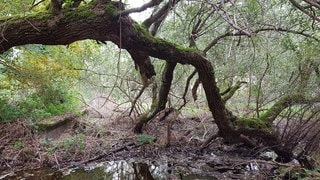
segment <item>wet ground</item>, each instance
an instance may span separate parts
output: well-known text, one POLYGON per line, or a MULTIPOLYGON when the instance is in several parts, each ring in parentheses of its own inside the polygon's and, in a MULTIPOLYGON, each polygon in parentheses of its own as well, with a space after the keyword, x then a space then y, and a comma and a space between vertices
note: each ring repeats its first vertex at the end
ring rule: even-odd
POLYGON ((112 161, 114 162, 95 163, 82 167, 73 168, 64 171, 60 170, 46 169, 41 169, 27 170, 10 173, 3 175, 0 179, 40 179, 47 180, 54 179, 75 180, 84 179, 88 180, 117 179, 126 179, 130 180, 139 179, 183 179, 187 180, 200 179, 216 179, 212 176, 207 176, 192 174, 184 173, 175 171, 172 166, 155 164, 139 163, 127 161, 112 161))
POLYGON ((1 154, 0 165, 0 179, 266 179, 282 177, 295 168, 299 168, 298 163, 281 164, 274 161, 276 157, 274 153, 267 150, 252 149, 241 144, 227 144, 220 138, 215 139, 205 150, 199 151, 200 144, 213 133, 218 131, 209 113, 204 112, 197 116, 185 116, 181 115, 177 118, 168 116, 164 121, 157 118, 150 122, 144 129, 144 134, 136 135, 131 131, 135 122, 132 118, 121 116, 113 119, 99 118, 90 115, 73 120, 59 127, 46 132, 39 132, 28 122, 24 120, 0 126, 0 150, 1 154))

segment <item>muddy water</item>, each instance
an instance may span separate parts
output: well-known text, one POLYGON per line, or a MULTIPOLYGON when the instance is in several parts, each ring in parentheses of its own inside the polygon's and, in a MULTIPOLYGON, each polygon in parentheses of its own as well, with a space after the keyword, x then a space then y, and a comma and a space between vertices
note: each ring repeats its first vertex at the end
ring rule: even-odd
POLYGON ((16 172, 12 172, 0 175, 0 179, 22 179, 31 180, 35 179, 50 180, 58 179, 69 180, 127 180, 143 179, 145 180, 160 179, 179 179, 183 180, 206 179, 217 179, 212 176, 204 176, 193 174, 189 174, 186 172, 178 172, 172 169, 172 165, 165 163, 167 164, 158 165, 142 163, 138 163, 126 161, 116 161, 114 162, 107 162, 92 164, 79 168, 70 169, 64 170, 42 169, 28 170, 16 172))

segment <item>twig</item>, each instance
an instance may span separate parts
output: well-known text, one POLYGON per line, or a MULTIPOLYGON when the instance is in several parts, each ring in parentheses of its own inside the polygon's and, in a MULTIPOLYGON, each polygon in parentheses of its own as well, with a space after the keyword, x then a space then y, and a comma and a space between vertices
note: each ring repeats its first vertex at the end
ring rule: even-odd
POLYGON ((56 156, 56 153, 54 153, 54 157, 57 164, 59 171, 60 169, 60 165, 56 156))
MULTIPOLYGON (((320 39, 309 34, 305 33, 302 31, 290 30, 292 29, 287 29, 280 27, 269 27, 257 29, 254 32, 253 30, 253 34, 257 34, 261 32, 272 31, 280 32, 284 32, 294 34, 305 36, 305 37, 313 39, 318 42, 320 42, 320 39)), ((211 41, 203 51, 204 55, 205 54, 214 46, 222 39, 227 38, 225 37, 236 36, 247 36, 246 34, 240 31, 233 33, 232 32, 228 32, 224 34, 217 37, 211 41)))
POLYGON ((200 78, 197 78, 192 88, 192 96, 194 101, 198 100, 197 99, 197 91, 199 86, 201 82, 199 79, 200 78))
POLYGON ((81 97, 81 99, 79 98, 77 98, 83 102, 81 103, 83 103, 87 106, 91 108, 100 115, 101 118, 105 118, 103 114, 98 110, 97 109, 86 102, 82 94, 80 93, 79 93, 81 97))
POLYGON ((116 15, 117 16, 121 16, 119 15, 125 16, 131 13, 134 13, 141 12, 149 8, 160 4, 163 0, 151 0, 151 1, 145 4, 140 7, 130 9, 118 12, 116 15))
POLYGON ((31 7, 28 9, 31 10, 38 5, 43 2, 45 2, 45 0, 42 0, 36 3, 35 4, 35 0, 34 0, 31 7))
POLYGON ((258 160, 260 159, 250 160, 231 160, 230 158, 230 162, 233 163, 242 162, 246 164, 254 162, 257 163, 262 163, 274 165, 288 167, 294 167, 298 166, 298 165, 283 163, 278 162, 271 160, 273 161, 258 160))
POLYGON ((132 148, 130 149, 139 147, 142 145, 137 144, 134 142, 130 142, 126 144, 125 145, 111 150, 107 152, 105 152, 102 154, 96 156, 87 160, 82 161, 78 163, 65 167, 64 169, 68 169, 73 168, 77 166, 79 166, 83 164, 86 164, 91 162, 96 161, 105 157, 113 154, 124 150, 128 150, 128 147, 132 148))
POLYGON ((191 79, 192 79, 197 72, 196 68, 189 76, 187 79, 184 92, 182 97, 183 101, 183 103, 178 109, 179 112, 187 103, 186 97, 189 87, 191 79))
POLYGON ((259 80, 258 84, 258 88, 256 100, 256 114, 258 118, 260 117, 260 113, 259 113, 261 105, 260 107, 260 100, 262 85, 263 79, 264 79, 266 75, 268 70, 269 70, 270 66, 269 59, 269 53, 267 53, 267 58, 266 56, 267 63, 266 67, 262 75, 259 80))
POLYGON ((297 2, 293 0, 289 0, 293 6, 294 6, 302 12, 307 15, 314 20, 318 22, 320 22, 320 19, 310 13, 302 6, 297 2))
POLYGON ((4 22, 0 27, 2 26, 3 28, 1 30, 1 34, 2 40, 0 42, 1 43, 4 41, 8 42, 9 41, 5 38, 4 34, 5 30, 6 30, 5 25, 6 22, 4 22))
POLYGON ((175 0, 174 2, 170 1, 168 2, 163 6, 157 12, 153 14, 142 23, 144 25, 149 29, 149 28, 153 23, 153 26, 157 26, 152 29, 154 30, 151 30, 151 34, 154 36, 156 33, 158 29, 158 28, 163 21, 165 19, 171 8, 175 6, 180 0, 175 0))
POLYGON ((240 32, 245 34, 246 35, 250 37, 252 35, 252 31, 251 31, 247 28, 239 27, 241 26, 237 25, 236 21, 232 19, 225 9, 223 8, 224 4, 222 3, 218 6, 213 3, 209 3, 213 8, 214 9, 215 9, 218 13, 220 9, 222 12, 222 14, 219 13, 222 18, 232 27, 240 32))
POLYGON ((41 32, 41 30, 36 27, 28 20, 26 20, 36 31, 41 32))
POLYGON ((198 150, 198 151, 202 151, 209 146, 209 143, 214 139, 220 136, 218 134, 214 134, 212 135, 203 143, 202 144, 198 150))
POLYGON ((129 115, 130 117, 132 113, 139 98, 140 98, 147 86, 143 85, 143 86, 140 90, 138 94, 134 100, 133 100, 131 109, 130 110, 129 115))

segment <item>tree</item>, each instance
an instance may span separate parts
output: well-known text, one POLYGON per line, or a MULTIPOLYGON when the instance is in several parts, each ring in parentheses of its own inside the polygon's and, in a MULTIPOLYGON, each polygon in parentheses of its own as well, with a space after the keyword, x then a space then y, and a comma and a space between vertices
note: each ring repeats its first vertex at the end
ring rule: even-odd
MULTIPOLYGON (((314 104, 320 101, 318 92, 314 91, 309 94, 302 93, 304 86, 312 81, 319 83, 319 63, 315 61, 310 61, 305 64, 301 63, 299 74, 300 82, 297 86, 298 90, 283 96, 273 103, 269 109, 261 113, 262 89, 262 83, 270 66, 270 62, 267 62, 264 70, 260 77, 259 83, 255 86, 256 110, 256 116, 249 118, 236 116, 226 107, 226 103, 240 87, 241 82, 234 85, 224 92, 220 92, 216 79, 216 74, 213 64, 220 64, 209 60, 216 54, 208 52, 214 50, 218 42, 225 39, 230 41, 232 50, 236 51, 235 47, 252 42, 254 47, 256 42, 261 40, 255 37, 262 32, 267 38, 273 38, 281 33, 288 35, 287 45, 297 46, 292 41, 292 35, 297 39, 293 40, 308 39, 312 43, 319 44, 317 12, 319 4, 305 1, 315 13, 311 14, 305 6, 302 11, 314 20, 311 24, 302 21, 309 17, 300 17, 292 14, 292 19, 286 19, 287 14, 280 13, 282 8, 293 14, 301 12, 292 8, 291 4, 278 1, 270 3, 251 1, 223 1, 219 2, 207 1, 192 1, 188 2, 152 0, 139 8, 125 9, 124 3, 105 0, 93 0, 88 3, 81 4, 75 1, 71 7, 57 0, 51 0, 50 8, 21 16, 11 16, 0 19, 1 38, 0 43, 0 53, 4 53, 12 47, 29 44, 60 45, 67 45, 73 42, 88 39, 92 39, 100 42, 111 41, 120 48, 128 51, 137 67, 145 84, 156 74, 149 57, 161 58, 167 62, 162 92, 160 89, 158 108, 153 111, 151 117, 165 107, 167 98, 176 64, 191 65, 196 69, 191 78, 196 72, 205 92, 209 108, 219 129, 218 135, 228 140, 244 141, 252 145, 251 139, 259 138, 279 155, 279 160, 287 162, 293 159, 292 148, 283 143, 273 127, 273 123, 284 110, 297 104, 314 104), (187 12, 182 20, 189 20, 189 25, 185 32, 181 31, 180 35, 184 33, 189 34, 189 47, 181 46, 163 38, 159 38, 154 36, 172 8, 180 2, 179 7, 187 12), (150 7, 159 7, 144 23, 140 24, 132 20, 128 14, 142 11, 150 7), (277 24, 276 18, 287 21, 294 21, 295 25, 285 24, 277 24), (224 24, 221 29, 214 29, 214 25, 224 24), (274 12, 279 13, 279 17, 275 16, 274 12)), ((301 11, 301 5, 297 6, 297 2, 289 1, 301 11)), ((136 130, 140 130, 144 122, 136 126, 136 130)), ((177 17, 183 17, 178 12, 177 17)), ((253 89, 248 95, 252 96, 253 89)))

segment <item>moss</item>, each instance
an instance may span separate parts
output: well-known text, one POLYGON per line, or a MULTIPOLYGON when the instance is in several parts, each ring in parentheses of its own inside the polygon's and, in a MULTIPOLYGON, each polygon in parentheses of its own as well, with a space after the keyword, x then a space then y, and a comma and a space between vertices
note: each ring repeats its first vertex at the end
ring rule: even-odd
POLYGON ((141 145, 148 144, 153 144, 156 140, 156 138, 154 136, 146 134, 141 134, 137 136, 136 141, 139 142, 137 143, 141 145))
POLYGON ((80 19, 87 19, 94 18, 98 16, 111 17, 113 17, 117 11, 117 9, 112 3, 108 3, 104 5, 98 5, 99 1, 95 1, 86 6, 80 6, 72 10, 68 9, 64 9, 62 12, 64 13, 66 17, 69 17, 64 21, 72 21, 80 19), (101 7, 98 6, 103 6, 103 8, 101 7))
MULTIPOLYGON (((62 8, 61 13, 67 18, 63 21, 68 22, 80 19, 97 17, 101 13, 102 16, 110 16, 114 15, 117 11, 116 7, 111 3, 108 3, 104 5, 103 10, 106 12, 95 12, 94 7, 97 6, 98 1, 94 1, 89 4, 85 6, 80 6, 76 8, 72 9, 68 8, 63 9, 62 8)), ((22 21, 29 20, 48 20, 52 17, 54 16, 50 10, 43 10, 43 11, 28 13, 29 14, 24 14, 16 15, 12 17, 2 17, 0 18, 0 22, 3 21, 10 21, 14 23, 16 22, 18 23, 22 21)))
POLYGON ((91 10, 86 7, 79 7, 73 10, 67 10, 67 9, 62 11, 65 15, 66 19, 65 17, 64 21, 69 22, 75 21, 79 19, 82 19, 87 18, 85 19, 96 17, 97 15, 91 11, 91 10))
POLYGON ((36 123, 36 127, 37 126, 39 131, 48 131, 54 129, 67 123, 67 119, 57 120, 52 120, 48 119, 50 120, 41 121, 36 123))
POLYGON ((272 122, 282 111, 288 107, 293 105, 297 102, 305 100, 304 99, 304 97, 302 95, 298 94, 294 95, 291 95, 285 96, 281 98, 268 110, 262 115, 260 119, 267 122, 272 122))
POLYGON ((156 39, 156 41, 162 44, 169 45, 176 48, 178 51, 183 52, 193 52, 197 51, 197 49, 193 47, 186 47, 170 42, 163 39, 156 39))
POLYGON ((140 116, 139 119, 140 122, 146 122, 148 118, 149 112, 146 112, 140 116))
MULTIPOLYGON (((42 11, 40 12, 31 13, 27 15, 19 15, 12 17, 0 19, 0 23, 1 21, 5 21, 10 22, 11 25, 18 24, 22 22, 27 20, 38 21, 51 21, 54 15, 49 11, 42 11)), ((87 8, 86 7, 82 7, 71 11, 72 10, 63 10, 62 13, 63 13, 65 18, 64 19, 63 21, 67 22, 71 22, 76 20, 86 18, 95 17, 96 15, 87 8)))
POLYGON ((266 121, 270 121, 269 117, 270 118, 273 118, 273 116, 278 114, 279 113, 278 110, 283 109, 283 105, 284 107, 286 103, 289 99, 286 95, 285 97, 280 98, 272 107, 263 114, 262 113, 261 119, 266 121))
POLYGON ((104 6, 105 14, 109 16, 115 15, 115 14, 117 11, 117 9, 115 8, 116 7, 111 4, 108 4, 104 6))
POLYGON ((6 17, 0 18, 0 22, 3 21, 7 22, 9 24, 20 23, 26 20, 45 20, 51 17, 52 15, 51 13, 47 11, 42 11, 44 12, 37 12, 25 14, 16 15, 11 17, 6 17))
MULTIPOLYGON (((167 47, 168 49, 168 45, 172 47, 175 47, 178 51, 183 52, 193 52, 197 50, 197 49, 193 47, 193 48, 188 47, 188 48, 182 46, 165 40, 163 39, 153 37, 149 32, 147 28, 142 23, 141 25, 136 22, 133 23, 134 29, 137 33, 142 33, 147 40, 157 44, 159 45, 163 45, 163 49, 164 51, 167 47)), ((159 46, 156 47, 159 48, 159 46)))
POLYGON ((49 11, 43 11, 41 12, 36 12, 28 15, 27 17, 33 19, 31 18, 35 18, 39 20, 45 20, 53 16, 52 15, 49 11))
POLYGON ((269 123, 258 118, 241 118, 236 122, 239 128, 252 129, 267 129, 271 127, 271 125, 269 123))
POLYGON ((155 39, 149 32, 147 28, 148 27, 143 26, 145 25, 140 25, 139 23, 135 22, 133 22, 133 26, 135 31, 138 33, 142 33, 146 38, 151 40, 155 39))
POLYGON ((156 99, 152 101, 150 108, 151 109, 153 110, 154 109, 157 107, 158 101, 157 99, 156 99))

